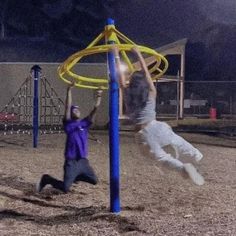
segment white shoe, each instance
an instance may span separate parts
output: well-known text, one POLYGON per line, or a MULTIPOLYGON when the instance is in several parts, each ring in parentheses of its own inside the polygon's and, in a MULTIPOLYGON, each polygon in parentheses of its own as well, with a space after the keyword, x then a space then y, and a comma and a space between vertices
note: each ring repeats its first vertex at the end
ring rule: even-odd
POLYGON ((40 183, 42 181, 39 181, 38 183, 37 181, 35 188, 36 186, 36 192, 38 192, 39 194, 40 190, 40 183))
POLYGON ((204 183, 204 179, 201 175, 201 174, 197 172, 196 168, 190 163, 186 163, 185 165, 184 163, 184 169, 185 171, 191 179, 196 185, 203 185, 204 183))
POLYGON ((203 157, 203 155, 200 151, 196 150, 195 156, 194 156, 196 161, 199 162, 203 157))

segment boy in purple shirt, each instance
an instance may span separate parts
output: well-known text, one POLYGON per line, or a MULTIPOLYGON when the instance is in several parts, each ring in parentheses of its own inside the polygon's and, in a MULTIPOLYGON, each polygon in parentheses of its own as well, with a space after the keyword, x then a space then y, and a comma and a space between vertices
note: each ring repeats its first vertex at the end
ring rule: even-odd
POLYGON ((87 182, 91 184, 97 184, 97 177, 94 172, 93 168, 89 164, 87 157, 88 153, 88 131, 90 127, 93 122, 96 111, 101 102, 101 98, 102 90, 97 90, 96 97, 96 101, 93 109, 87 117, 80 119, 80 111, 78 106, 72 106, 72 95, 71 90, 75 83, 73 83, 68 86, 67 93, 65 108, 65 116, 63 122, 65 132, 67 136, 65 148, 64 177, 63 181, 58 180, 51 176, 46 174, 42 176, 40 181, 37 185, 37 191, 41 192, 43 188, 47 185, 51 185, 55 188, 67 193, 73 183, 80 181, 87 182))

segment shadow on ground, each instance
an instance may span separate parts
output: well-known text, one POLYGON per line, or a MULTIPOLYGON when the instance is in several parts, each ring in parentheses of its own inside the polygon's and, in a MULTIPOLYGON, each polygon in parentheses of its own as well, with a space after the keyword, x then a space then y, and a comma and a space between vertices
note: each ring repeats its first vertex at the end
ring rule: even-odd
MULTIPOLYGON (((40 194, 36 193, 34 184, 25 182, 21 178, 14 176, 4 176, 4 174, 0 174, 0 185, 12 188, 13 189, 23 191, 22 195, 7 193, 9 192, 0 191, 0 195, 15 200, 36 205, 42 207, 55 208, 60 209, 67 212, 62 214, 50 216, 43 216, 31 214, 27 214, 16 210, 9 209, 5 209, 0 212, 0 221, 7 219, 12 219, 18 221, 29 221, 34 224, 39 225, 49 225, 47 226, 66 224, 77 224, 85 222, 91 222, 99 220, 106 222, 115 224, 118 232, 122 233, 135 231, 145 233, 138 226, 135 222, 131 220, 124 216, 117 215, 110 213, 108 209, 104 206, 92 206, 81 208, 75 206, 69 205, 65 205, 53 204, 52 202, 48 202, 54 199, 48 195, 40 194)), ((132 207, 126 206, 121 210, 134 211, 144 211, 144 207, 136 206, 132 207)), ((52 190, 52 194, 61 194, 63 193, 53 192, 52 190)))
MULTIPOLYGON (((90 206, 91 207, 79 208, 74 208, 71 212, 63 214, 51 216, 43 216, 27 214, 23 213, 13 210, 4 210, 0 211, 0 221, 4 219, 13 219, 17 221, 29 221, 34 224, 41 225, 45 225, 49 226, 65 224, 77 224, 85 222, 90 222, 100 220, 110 223, 115 223, 118 232, 121 233, 129 232, 133 231, 145 233, 145 231, 141 230, 135 222, 131 220, 126 217, 109 213, 107 208, 103 206, 98 207, 90 206)), ((60 207, 62 206, 57 206, 60 207)))

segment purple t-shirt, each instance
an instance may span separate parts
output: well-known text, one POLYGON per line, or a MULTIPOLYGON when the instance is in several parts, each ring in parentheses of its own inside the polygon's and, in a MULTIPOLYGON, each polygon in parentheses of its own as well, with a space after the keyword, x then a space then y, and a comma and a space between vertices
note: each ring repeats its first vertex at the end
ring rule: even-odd
POLYGON ((67 137, 65 149, 65 158, 67 159, 86 158, 88 154, 88 130, 92 123, 88 118, 85 118, 81 120, 65 120, 63 121, 65 133, 67 134, 67 137))

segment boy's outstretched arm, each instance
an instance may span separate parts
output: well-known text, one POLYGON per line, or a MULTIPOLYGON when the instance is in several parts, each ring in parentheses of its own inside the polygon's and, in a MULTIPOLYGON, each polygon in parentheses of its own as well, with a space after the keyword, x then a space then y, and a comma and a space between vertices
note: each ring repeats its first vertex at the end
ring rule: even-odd
POLYGON ((71 91, 74 86, 74 82, 72 83, 67 87, 67 91, 65 103, 65 112, 64 119, 66 120, 70 120, 71 118, 71 113, 72 97, 72 93, 71 91))
POLYGON ((93 110, 91 111, 87 118, 93 123, 94 121, 95 116, 97 109, 100 105, 101 104, 101 100, 102 92, 104 92, 100 89, 98 90, 96 90, 95 97, 95 102, 93 110))

